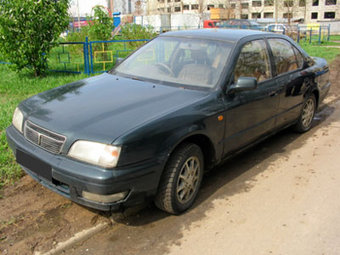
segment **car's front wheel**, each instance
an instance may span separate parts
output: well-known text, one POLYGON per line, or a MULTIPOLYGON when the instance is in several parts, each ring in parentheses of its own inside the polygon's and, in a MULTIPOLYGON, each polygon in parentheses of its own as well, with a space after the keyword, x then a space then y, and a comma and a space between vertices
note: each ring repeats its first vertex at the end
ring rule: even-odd
POLYGON ((175 150, 171 156, 165 168, 159 185, 158 192, 155 199, 155 203, 158 208, 172 214, 178 214, 186 210, 191 207, 197 195, 203 176, 204 164, 203 155, 200 147, 192 143, 185 143, 175 150))
POLYGON ((302 133, 307 131, 311 129, 312 125, 312 123, 316 110, 316 99, 314 94, 312 94, 306 99, 303 105, 298 121, 295 127, 295 130, 298 132, 302 133))

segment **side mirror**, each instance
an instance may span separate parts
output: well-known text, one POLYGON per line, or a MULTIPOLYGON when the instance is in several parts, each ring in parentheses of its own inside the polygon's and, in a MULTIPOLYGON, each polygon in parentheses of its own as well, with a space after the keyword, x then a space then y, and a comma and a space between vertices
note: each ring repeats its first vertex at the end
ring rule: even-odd
POLYGON ((229 88, 228 90, 228 94, 230 94, 243 91, 255 90, 257 87, 257 82, 256 78, 250 77, 241 77, 237 80, 236 84, 232 84, 229 88))

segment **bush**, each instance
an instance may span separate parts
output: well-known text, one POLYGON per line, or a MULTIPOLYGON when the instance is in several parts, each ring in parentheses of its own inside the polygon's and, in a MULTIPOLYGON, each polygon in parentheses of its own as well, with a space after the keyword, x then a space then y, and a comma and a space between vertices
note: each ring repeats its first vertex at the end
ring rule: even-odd
POLYGON ((150 39, 154 38, 157 34, 156 34, 151 26, 143 26, 135 24, 126 24, 121 28, 122 39, 126 40, 143 39, 150 39))
POLYGON ((26 67, 33 68, 35 75, 38 76, 45 72, 47 68, 47 55, 56 44, 61 33, 68 27, 69 21, 68 12, 69 4, 69 0, 2 0, 0 7, 0 47, 1 53, 9 62, 13 63, 12 68, 20 70, 26 67))
POLYGON ((94 16, 91 22, 89 22, 89 30, 88 28, 89 38, 92 40, 107 40, 111 39, 112 35, 113 25, 113 20, 109 15, 107 11, 102 9, 102 8, 98 6, 94 8, 94 16))
POLYGON ((98 6, 94 8, 94 17, 87 17, 88 23, 90 25, 82 27, 80 31, 74 32, 69 33, 66 38, 66 41, 71 42, 84 42, 87 36, 91 41, 100 40, 107 40, 111 39, 112 35, 113 25, 113 21, 110 17, 107 11, 102 9, 102 8, 98 6))

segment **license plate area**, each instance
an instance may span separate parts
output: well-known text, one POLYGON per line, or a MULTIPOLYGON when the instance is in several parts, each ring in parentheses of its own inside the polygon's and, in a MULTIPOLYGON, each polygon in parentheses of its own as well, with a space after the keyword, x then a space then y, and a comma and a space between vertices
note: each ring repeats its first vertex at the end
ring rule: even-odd
POLYGON ((16 159, 17 163, 18 163, 37 175, 39 177, 41 177, 45 179, 45 180, 52 181, 52 170, 51 166, 42 161, 27 154, 19 150, 16 150, 16 159))

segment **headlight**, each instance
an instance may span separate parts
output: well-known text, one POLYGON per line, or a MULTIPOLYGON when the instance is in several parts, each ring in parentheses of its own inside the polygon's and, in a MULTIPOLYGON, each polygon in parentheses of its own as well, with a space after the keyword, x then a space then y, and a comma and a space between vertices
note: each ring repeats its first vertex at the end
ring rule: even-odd
POLYGON ((13 126, 22 133, 23 132, 22 129, 23 119, 23 115, 19 108, 17 107, 14 112, 12 122, 13 126))
POLYGON ((116 166, 119 158, 121 148, 114 146, 95 142, 85 141, 80 140, 74 143, 69 151, 68 156, 88 163, 100 166, 106 168, 112 168, 116 166))

